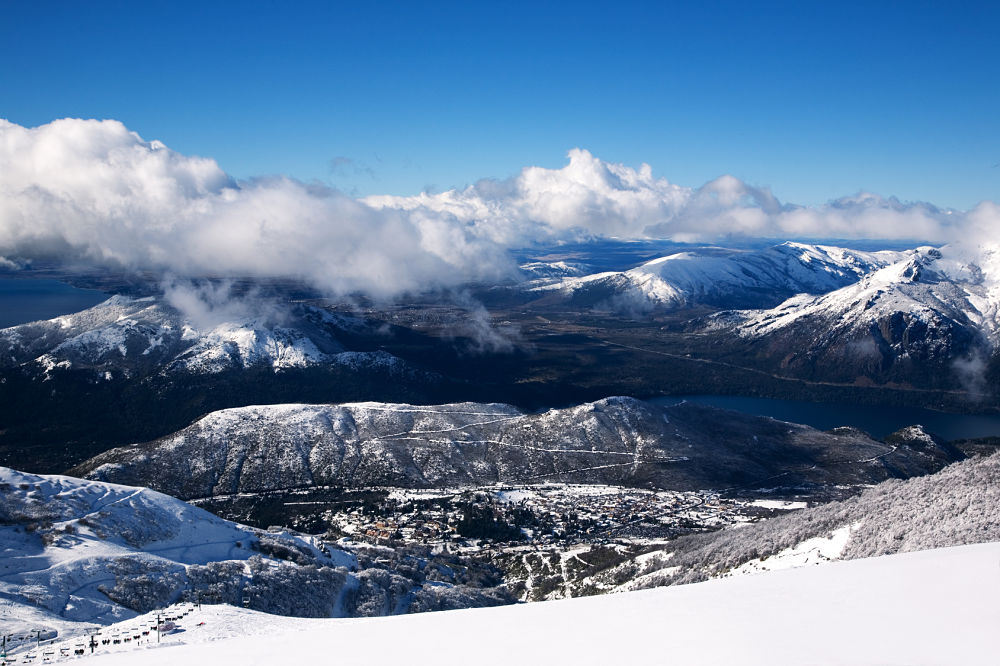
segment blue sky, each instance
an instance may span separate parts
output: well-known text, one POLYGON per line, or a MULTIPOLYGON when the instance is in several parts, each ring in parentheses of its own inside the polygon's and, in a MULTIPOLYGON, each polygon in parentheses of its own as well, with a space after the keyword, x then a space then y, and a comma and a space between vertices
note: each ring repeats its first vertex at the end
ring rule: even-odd
POLYGON ((29 127, 62 117, 116 118, 148 140, 157 138, 181 153, 209 156, 238 178, 277 173, 325 183, 355 194, 408 194, 459 187, 485 177, 506 178, 527 165, 562 166, 568 149, 581 146, 606 161, 652 165, 654 174, 691 187, 726 173, 773 190, 781 200, 811 205, 863 190, 965 209, 1000 196, 1000 92, 1000 9, 996 3, 965 3, 956 9, 939 3, 626 3, 350 3, 32 2, 4 2, 0 31, 0 116, 29 127))

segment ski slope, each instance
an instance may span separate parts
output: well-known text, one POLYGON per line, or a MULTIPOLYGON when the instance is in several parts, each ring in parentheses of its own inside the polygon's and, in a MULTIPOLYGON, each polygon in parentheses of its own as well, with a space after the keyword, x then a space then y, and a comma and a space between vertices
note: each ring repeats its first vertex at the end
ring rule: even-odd
POLYGON ((540 663, 607 664, 621 663, 858 665, 863 664, 997 664, 995 630, 1000 624, 1000 606, 995 601, 1000 585, 1000 543, 989 543, 807 567, 668 588, 525 605, 353 620, 308 620, 277 617, 221 606, 196 609, 179 621, 180 631, 163 637, 159 647, 150 639, 129 650, 120 645, 82 661, 96 666, 197 664, 228 665, 341 663, 480 664, 540 663))

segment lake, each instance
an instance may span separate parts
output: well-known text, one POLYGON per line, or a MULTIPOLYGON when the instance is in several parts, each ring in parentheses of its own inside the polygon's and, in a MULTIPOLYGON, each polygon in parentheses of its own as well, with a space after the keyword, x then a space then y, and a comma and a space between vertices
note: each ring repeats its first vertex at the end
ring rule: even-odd
POLYGON ((42 319, 50 319, 60 315, 73 313, 93 306, 107 299, 108 295, 98 290, 80 289, 54 279, 12 278, 0 278, 0 329, 42 319))
POLYGON ((905 426, 920 424, 928 431, 947 440, 996 436, 1000 436, 1000 415, 967 415, 947 413, 918 408, 873 406, 830 403, 816 403, 804 401, 716 395, 695 395, 689 396, 659 398, 653 401, 659 404, 673 404, 681 400, 808 425, 824 431, 839 426, 853 426, 865 431, 877 438, 881 438, 905 426))

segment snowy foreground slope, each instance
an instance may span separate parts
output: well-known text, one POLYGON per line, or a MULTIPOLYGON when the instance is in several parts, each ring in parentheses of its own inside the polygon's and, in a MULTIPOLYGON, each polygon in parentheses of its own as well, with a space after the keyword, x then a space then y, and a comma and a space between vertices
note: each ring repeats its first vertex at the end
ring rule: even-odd
POLYGON ((85 662, 111 666, 119 664, 199 664, 226 665, 339 663, 396 664, 624 663, 745 664, 996 664, 995 630, 1000 623, 1000 610, 995 595, 1000 586, 1000 542, 838 563, 670 588, 524 605, 362 620, 308 620, 281 618, 225 607, 205 607, 180 620, 182 632, 166 636, 158 648, 151 640, 133 650, 88 657, 85 662))
MULTIPOLYGON (((26 604, 47 615, 57 628, 61 623, 84 622, 106 623, 135 615, 128 607, 133 596, 141 596, 150 608, 171 599, 188 581, 213 579, 216 584, 235 574, 238 580, 252 557, 264 567, 281 567, 291 564, 266 555, 261 544, 284 547, 315 563, 338 569, 341 577, 358 566, 355 558, 342 551, 322 552, 311 539, 285 534, 269 534, 232 523, 168 496, 148 489, 83 481, 69 477, 32 475, 0 467, 0 602, 26 604), (220 562, 228 563, 234 571, 226 573, 215 568, 220 562)), ((0 615, 0 628, 6 619, 0 615)))

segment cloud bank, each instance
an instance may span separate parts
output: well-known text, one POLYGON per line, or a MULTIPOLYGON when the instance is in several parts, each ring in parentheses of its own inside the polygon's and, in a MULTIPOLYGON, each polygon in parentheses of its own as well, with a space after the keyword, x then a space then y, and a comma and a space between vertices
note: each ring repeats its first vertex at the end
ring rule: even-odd
POLYGON ((161 271, 179 277, 233 276, 297 278, 330 293, 360 292, 379 297, 477 279, 496 279, 516 269, 500 245, 477 236, 475 230, 444 216, 416 211, 378 210, 336 191, 279 177, 237 183, 212 160, 181 155, 154 141, 148 143, 116 121, 60 120, 31 130, 0 120, 0 257, 52 256, 129 268, 161 271))
POLYGON ((570 150, 568 165, 562 169, 524 168, 519 176, 504 182, 484 180, 464 190, 408 197, 372 196, 362 201, 383 210, 402 210, 451 215, 470 224, 490 225, 498 242, 513 243, 520 238, 588 234, 629 238, 649 237, 702 242, 737 236, 789 239, 808 238, 919 240, 948 243, 966 223, 967 213, 942 209, 926 203, 906 203, 868 193, 839 199, 815 208, 782 203, 768 189, 753 187, 731 176, 722 176, 698 188, 683 187, 653 176, 649 164, 636 169, 599 160, 584 149, 570 150))
POLYGON ((866 193, 815 208, 780 203, 770 192, 726 175, 698 188, 683 187, 655 177, 647 164, 637 169, 602 161, 583 149, 570 150, 568 165, 559 169, 528 167, 509 180, 483 180, 465 189, 410 197, 378 196, 356 199, 332 189, 281 177, 236 182, 214 160, 178 154, 157 141, 146 141, 117 121, 63 119, 32 129, 0 119, 0 256, 6 265, 33 258, 50 257, 152 271, 180 277, 274 277, 299 279, 330 294, 361 293, 378 298, 517 275, 509 249, 533 244, 598 236, 626 238, 649 237, 709 241, 727 237, 913 239, 944 243, 970 232, 992 235, 1000 210, 988 201, 970 212, 942 210, 926 203, 906 204, 866 193))

